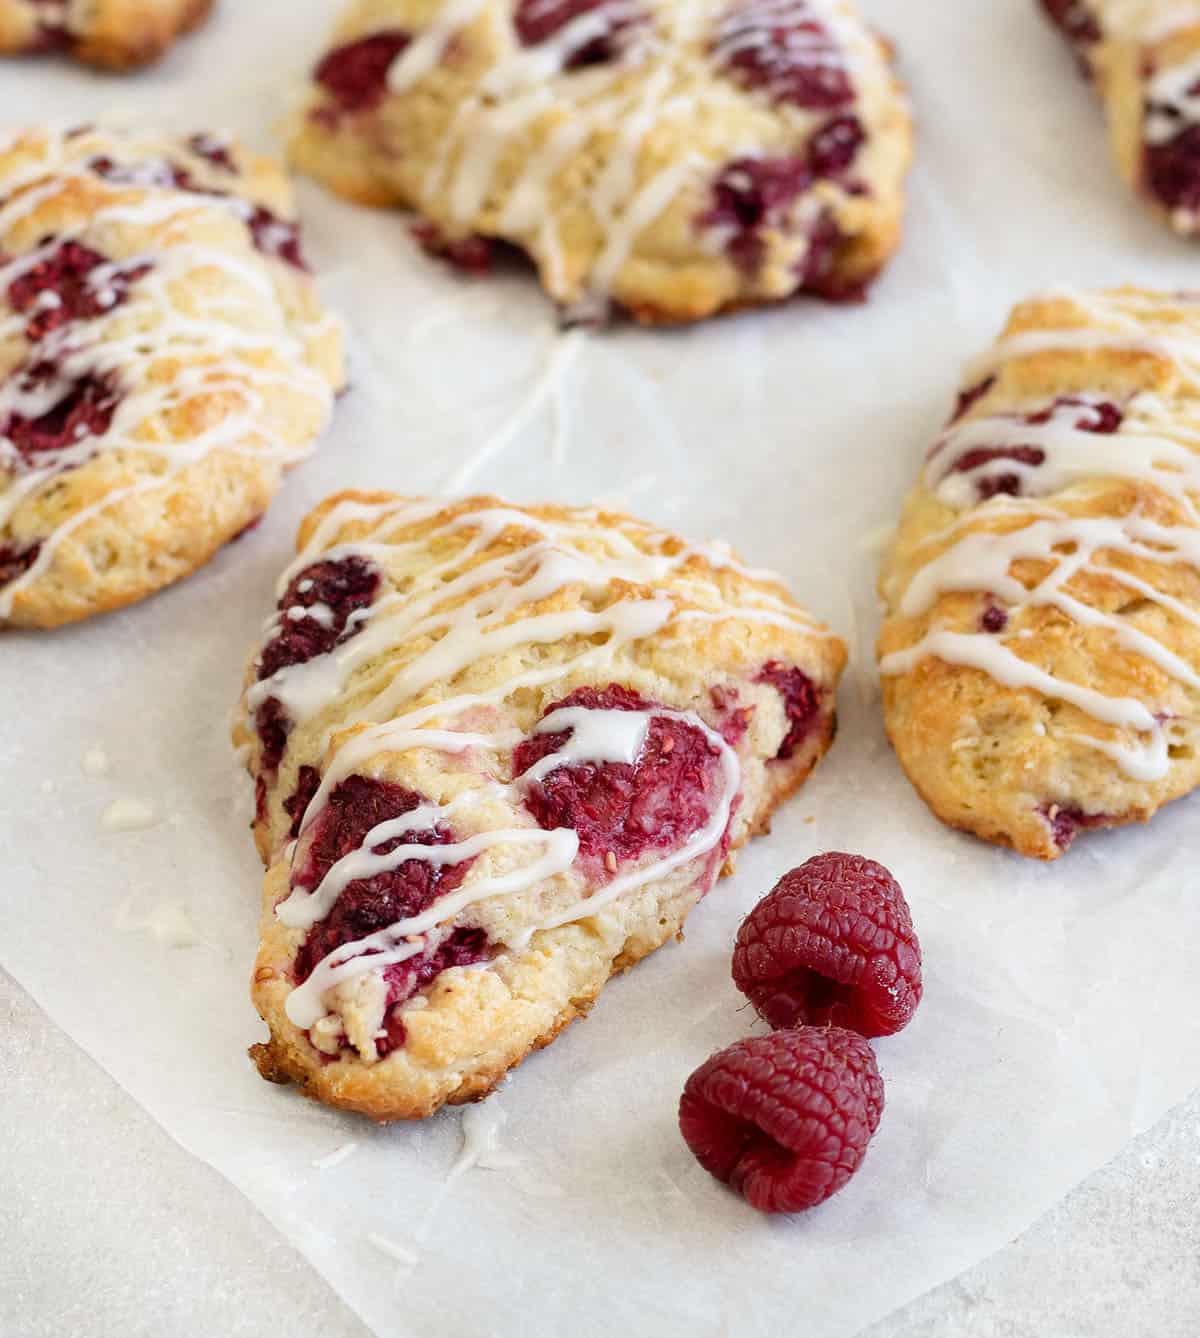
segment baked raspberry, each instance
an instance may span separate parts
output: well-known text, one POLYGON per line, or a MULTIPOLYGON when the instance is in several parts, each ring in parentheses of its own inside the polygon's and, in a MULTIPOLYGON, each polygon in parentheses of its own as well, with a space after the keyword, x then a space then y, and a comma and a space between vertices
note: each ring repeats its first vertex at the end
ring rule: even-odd
POLYGON ((731 747, 736 747, 744 737, 749 727, 753 714, 753 707, 743 707, 739 705, 739 698, 736 690, 719 684, 710 690, 710 697, 715 715, 712 723, 731 747))
POLYGON ((272 696, 267 698, 255 711, 255 729, 260 741, 259 775, 256 788, 257 810, 260 819, 266 816, 266 777, 275 775, 287 746, 287 740, 292 728, 292 721, 277 698, 272 696))
POLYGON ((299 227, 295 222, 282 219, 266 208, 260 205, 252 208, 246 220, 255 246, 262 253, 282 260, 296 268, 308 272, 308 266, 302 252, 299 227))
POLYGON ((88 170, 112 185, 136 186, 143 188, 172 188, 206 194, 203 188, 197 185, 188 170, 163 158, 153 159, 147 158, 129 162, 120 162, 106 155, 90 158, 87 163, 88 170))
POLYGON ((921 952, 908 907, 898 883, 882 865, 860 856, 834 852, 818 855, 788 873, 745 919, 736 938, 732 967, 734 983, 748 997, 763 1018, 777 1028, 808 1023, 841 1025, 868 1037, 895 1034, 909 1022, 921 998, 921 952))
POLYGON ((465 273, 475 276, 482 276, 490 273, 496 253, 496 242, 479 234, 453 240, 445 238, 438 226, 431 222, 419 222, 412 225, 411 231, 413 236, 427 253, 449 263, 465 273))
POLYGON ((848 282, 837 277, 835 265, 844 237, 832 212, 827 208, 820 211, 809 228, 807 249, 796 270, 800 289, 833 302, 858 302, 864 300, 867 281, 848 282))
POLYGON ((1004 608, 993 602, 989 601, 980 618, 980 630, 989 634, 998 634, 1004 631, 1008 623, 1008 613, 1004 608))
POLYGON ((518 0, 514 15, 514 25, 519 39, 525 47, 538 45, 552 37, 573 21, 587 14, 594 14, 603 22, 604 32, 590 35, 583 44, 565 54, 564 68, 570 69, 611 60, 619 53, 622 38, 636 19, 628 0, 518 0))
MULTIPOLYGON (((1163 143, 1149 144, 1144 149, 1144 179, 1148 190, 1168 211, 1200 214, 1200 124, 1191 124, 1163 143)), ((1190 92, 1190 96, 1200 96, 1200 81, 1190 92)), ((1161 115, 1168 110, 1156 105, 1155 110, 1161 115)))
POLYGON ((1043 5, 1052 21, 1057 25, 1071 42, 1080 47, 1090 46, 1101 39, 1102 33, 1098 22, 1086 0, 1042 0, 1043 5))
POLYGON ((126 267, 115 266, 100 253, 75 241, 66 241, 38 264, 22 274, 10 284, 7 295, 9 303, 17 313, 30 316, 25 327, 26 338, 35 343, 70 321, 91 319, 111 311, 125 301, 130 285, 153 268, 148 262, 126 267))
POLYGON ((305 765, 299 768, 296 786, 292 793, 283 803, 284 810, 292 820, 289 830, 290 837, 298 836, 301 823, 309 805, 319 788, 321 781, 320 773, 313 766, 305 765))
POLYGON ((774 100, 813 110, 840 108, 853 102, 855 94, 842 54, 825 24, 807 0, 794 0, 783 6, 776 0, 736 0, 718 24, 712 53, 718 68, 743 87, 763 90, 774 100))
POLYGON ((22 548, 14 545, 0 545, 0 588, 16 580, 32 567, 40 552, 41 546, 40 542, 22 548))
POLYGON ((21 391, 32 394, 44 387, 53 386, 61 392, 50 408, 34 418, 12 413, 0 429, 0 436, 10 440, 24 463, 33 469, 47 463, 44 457, 72 446, 90 436, 102 436, 109 428, 120 397, 109 377, 86 374, 74 380, 61 381, 59 366, 50 360, 41 360, 19 374, 21 391))
POLYGON ((406 1039, 406 1031, 402 1020, 392 1009, 412 996, 448 968, 471 965, 488 960, 492 955, 492 946, 484 931, 477 929, 455 928, 428 954, 385 968, 384 977, 388 984, 387 1013, 384 1026, 387 1035, 376 1040, 377 1052, 381 1058, 395 1049, 402 1047, 406 1039))
POLYGON ((1112 815, 1102 813, 1098 814, 1086 814, 1076 806, 1066 807, 1047 802, 1038 811, 1050 826, 1055 843, 1064 851, 1070 848, 1080 831, 1101 827, 1112 821, 1112 815))
POLYGON ((810 678, 798 668, 779 661, 770 661, 764 667, 756 681, 770 684, 779 692, 789 724, 789 729, 776 755, 776 760, 787 760, 793 756, 796 748, 802 744, 820 718, 821 694, 810 678))
POLYGON ((187 145, 194 154, 205 159, 216 168, 231 175, 237 175, 238 169, 231 155, 229 142, 209 132, 200 132, 188 137, 187 145))
MULTIPOLYGON (((330 913, 310 930, 295 959, 296 982, 304 982, 321 959, 344 943, 352 942, 426 910, 436 899, 460 886, 470 861, 446 866, 418 859, 408 859, 393 870, 353 881, 342 891, 330 913)), ((408 813, 422 802, 421 796, 399 785, 353 775, 335 787, 310 828, 311 837, 292 874, 292 886, 312 892, 336 861, 358 849, 369 832, 380 824, 408 813)), ((373 847, 378 854, 386 854, 402 845, 448 845, 456 840, 450 830, 440 824, 431 830, 412 831, 373 847)))
POLYGON ((301 570, 291 581, 278 603, 278 628, 264 647, 257 671, 259 682, 270 677, 281 669, 307 661, 330 650, 360 630, 363 621, 352 616, 373 603, 379 590, 381 575, 379 568, 360 556, 351 555, 338 559, 323 559, 301 570))
MULTIPOLYGON (((1117 405, 1107 401, 1094 401, 1072 396, 1057 397, 1047 408, 1024 415, 1022 422, 1039 426, 1058 420, 1069 421, 1079 430, 1100 435, 1110 435, 1118 431, 1123 421, 1123 412, 1117 405)), ((950 467, 950 473, 961 473, 979 470, 996 461, 1011 460, 1034 468, 1042 465, 1046 458, 1045 450, 1033 445, 973 448, 960 455, 950 467)), ((1022 493, 1023 477, 1016 471, 983 473, 975 482, 980 501, 1002 494, 1016 497, 1022 493)))
POLYGON ((781 1031, 740 1041, 711 1057, 687 1080, 678 1111, 682 1136, 704 1169, 763 1212, 797 1212, 819 1205, 842 1188, 858 1168, 881 1119, 885 1093, 872 1050, 863 1037, 837 1026, 781 1031))
MULTIPOLYGON (((642 753, 634 765, 621 762, 563 764, 526 788, 525 805, 543 829, 570 828, 578 833, 582 857, 594 864, 597 877, 613 874, 611 855, 618 861, 635 860, 647 850, 676 849, 708 821, 720 794, 719 751, 699 729, 674 717, 655 716, 650 721, 642 753)), ((602 689, 582 688, 548 708, 545 715, 570 706, 601 710, 644 711, 657 705, 617 684, 602 689)), ((520 777, 541 759, 561 748, 569 736, 565 733, 533 734, 516 747, 513 758, 514 776, 520 777)))
POLYGON ((982 381, 960 392, 957 397, 955 408, 948 421, 948 425, 955 423, 965 416, 977 401, 983 397, 995 384, 995 376, 990 376, 982 381))
POLYGON ((808 163, 815 178, 836 178, 842 176, 852 165, 866 138, 862 124, 856 116, 844 115, 832 119, 813 135, 808 146, 808 163))
POLYGON ((314 79, 333 99, 342 112, 359 113, 369 111, 380 103, 386 94, 388 73, 394 61, 408 46, 412 39, 411 34, 401 29, 388 29, 330 51, 319 63, 314 72, 314 79))
POLYGON ((743 158, 732 161, 723 168, 714 183, 712 207, 698 219, 700 226, 728 230, 725 249, 733 263, 750 275, 761 266, 765 251, 764 230, 782 226, 789 207, 812 184, 812 174, 806 158, 794 156, 771 158, 743 158))

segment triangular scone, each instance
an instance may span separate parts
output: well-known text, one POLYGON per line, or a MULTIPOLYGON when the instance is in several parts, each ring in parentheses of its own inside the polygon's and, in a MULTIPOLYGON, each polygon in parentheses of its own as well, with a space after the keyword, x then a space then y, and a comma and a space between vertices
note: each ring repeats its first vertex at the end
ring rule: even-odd
POLYGON ((551 506, 519 507, 484 496, 453 503, 349 492, 328 500, 303 523, 300 555, 281 580, 278 612, 252 665, 239 728, 258 787, 257 842, 269 866, 253 998, 272 1035, 253 1052, 264 1077, 297 1081, 310 1096, 384 1120, 423 1117, 443 1104, 481 1098, 522 1058, 587 1010, 607 979, 678 933, 686 915, 826 751, 834 733, 836 684, 846 656, 841 642, 797 607, 771 574, 745 569, 723 544, 695 545, 617 513, 551 506))
POLYGON ((429 248, 470 269, 486 268, 492 239, 520 249, 534 261, 546 292, 580 319, 599 319, 612 302, 648 322, 694 321, 726 309, 779 301, 803 290, 836 299, 859 295, 898 245, 912 127, 906 99, 891 70, 889 51, 864 23, 854 0, 359 0, 355 0, 335 30, 330 48, 318 64, 291 144, 295 162, 340 193, 363 202, 409 206, 426 220, 417 233, 429 248))
POLYGON ((307 455, 330 414, 342 378, 340 325, 323 311, 301 254, 289 183, 277 165, 217 136, 198 134, 185 139, 83 128, 66 131, 30 131, 0 139, 0 625, 54 626, 131 603, 190 573, 263 514, 288 466, 307 455))
POLYGON ((1081 830, 1141 821, 1200 781, 1200 297, 1126 289, 1101 293, 1054 293, 1020 304, 992 352, 971 369, 949 425, 930 453, 880 577, 887 615, 879 643, 887 727, 901 764, 934 812, 946 822, 1029 855, 1056 859, 1081 830))
POLYGON ((62 51, 83 62, 116 70, 142 66, 159 58, 177 37, 200 25, 212 9, 214 0, 0 0, 0 52, 35 54, 62 51))
POLYGON ((1040 0, 1076 49, 1086 73, 1093 79, 1104 101, 1114 151, 1123 177, 1180 234, 1200 236, 1200 7, 1195 0, 1040 0))

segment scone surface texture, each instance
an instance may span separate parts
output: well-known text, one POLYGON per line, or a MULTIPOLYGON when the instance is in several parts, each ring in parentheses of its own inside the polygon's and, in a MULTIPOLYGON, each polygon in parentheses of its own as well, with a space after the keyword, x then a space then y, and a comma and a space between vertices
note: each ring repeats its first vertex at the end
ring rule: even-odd
POLYGON ((187 575, 262 516, 287 467, 306 456, 328 420, 342 376, 341 325, 322 310, 302 256, 289 183, 277 165, 217 136, 200 134, 184 139, 82 128, 66 131, 29 130, 0 141, 0 625, 55 626, 129 604, 187 575))
POLYGON ((952 420, 929 454, 880 577, 886 615, 879 645, 887 729, 902 765, 935 814, 952 825, 1041 859, 1057 859, 1084 830, 1147 820, 1164 804, 1194 789, 1200 776, 1200 296, 1125 289, 1096 293, 1056 292, 1021 303, 993 350, 969 370, 952 420))
POLYGON ((1040 0, 1046 10, 1075 49, 1084 73, 1093 81, 1103 101, 1113 150, 1123 178, 1169 226, 1182 235, 1200 238, 1200 5, 1194 0, 1040 0))
POLYGON ((0 52, 15 54, 65 53, 82 62, 120 72, 145 65, 159 59, 179 36, 199 26, 213 8, 214 0, 0 0, 0 52))
POLYGON ((840 641, 798 608, 773 576, 744 568, 723 544, 694 545, 628 517, 591 509, 520 507, 482 496, 454 503, 350 492, 328 499, 302 525, 299 557, 281 579, 278 611, 250 668, 238 733, 257 787, 257 845, 268 867, 253 998, 272 1035, 254 1054, 264 1076, 297 1081, 310 1096, 384 1120, 425 1116, 444 1103, 480 1099, 527 1054, 587 1010, 607 978, 670 939, 742 845, 809 773, 833 738, 836 683, 846 655, 840 641))
POLYGON ((898 245, 912 130, 907 101, 891 70, 889 49, 867 27, 851 0, 360 0, 344 14, 313 74, 310 96, 297 121, 291 149, 296 163, 343 195, 365 202, 405 206, 423 217, 417 233, 428 247, 469 269, 485 268, 493 241, 517 248, 533 260, 545 290, 575 319, 598 320, 614 304, 647 323, 691 322, 723 310, 784 300, 801 290, 839 299, 858 297, 898 245))

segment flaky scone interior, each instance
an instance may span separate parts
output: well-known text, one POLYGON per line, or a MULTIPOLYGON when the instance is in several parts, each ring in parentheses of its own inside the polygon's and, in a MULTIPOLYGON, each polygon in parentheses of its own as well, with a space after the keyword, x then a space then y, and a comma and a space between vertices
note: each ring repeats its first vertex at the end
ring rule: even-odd
POLYGON ((952 825, 1038 858, 1056 859, 1082 830, 1147 820, 1161 805, 1194 789, 1200 776, 1200 296, 1125 289, 1096 293, 1056 292, 1021 303, 994 349, 969 370, 954 416, 928 455, 920 482, 909 498, 880 582, 887 613, 879 644, 888 732, 908 776, 936 814, 952 825))
POLYGON ((212 10, 215 0, 0 0, 0 52, 15 54, 65 53, 83 62, 117 71, 128 70, 158 60, 179 36, 199 26, 212 10))
POLYGON ((55 626, 129 604, 188 574, 261 517, 288 467, 306 456, 326 423, 342 378, 341 325, 323 310, 302 256, 289 183, 278 166, 217 135, 199 134, 186 138, 88 128, 31 130, 0 139, 0 625, 55 626))
POLYGON ((614 304, 646 322, 691 322, 722 310, 782 300, 802 290, 839 300, 859 296, 897 247, 913 132, 907 101, 891 70, 889 49, 866 25, 852 0, 394 0, 358 0, 348 7, 316 69, 291 142, 295 163, 342 194, 362 202, 409 207, 424 217, 417 234, 429 248, 468 269, 487 268, 494 241, 530 256, 546 290, 574 319, 599 320, 614 304))
POLYGON ((1200 237, 1200 7, 1195 0, 1041 0, 1042 5, 1075 48, 1085 74, 1093 80, 1104 102, 1112 144, 1122 176, 1170 226, 1183 235, 1200 237))
POLYGON ((723 544, 696 545, 620 514, 553 506, 519 507, 485 496, 454 503, 348 492, 325 501, 302 525, 299 556, 280 581, 280 603, 250 670, 237 737, 246 747, 259 798, 255 835, 268 869, 253 997, 271 1038, 252 1052, 266 1078, 296 1081, 309 1096, 383 1120, 424 1117, 443 1104, 480 1099, 519 1061, 588 1009, 607 979, 671 938, 749 836, 766 829, 773 809, 801 784, 832 741, 843 644, 795 604, 773 575, 745 568, 723 544))

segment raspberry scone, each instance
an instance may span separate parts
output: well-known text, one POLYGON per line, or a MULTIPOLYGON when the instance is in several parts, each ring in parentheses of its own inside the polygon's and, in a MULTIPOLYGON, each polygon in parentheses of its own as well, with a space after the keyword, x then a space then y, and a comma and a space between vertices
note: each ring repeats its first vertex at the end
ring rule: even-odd
POLYGON ((307 454, 324 426, 342 378, 340 325, 322 311, 301 254, 288 181, 277 166, 211 134, 183 140, 85 129, 66 132, 28 131, 0 141, 0 625, 53 626, 128 604, 190 573, 263 514, 287 467, 307 454))
POLYGON ((1041 0, 1053 20, 1075 46, 1086 74, 1093 79, 1105 104, 1112 143, 1122 175, 1178 233, 1200 236, 1200 5, 1194 0, 1041 0))
POLYGON ((896 248, 900 236, 903 182, 913 143, 910 115, 884 43, 867 28, 851 0, 360 0, 346 14, 318 66, 292 142, 295 162, 350 199, 410 207, 424 216, 418 234, 428 247, 469 268, 486 268, 492 240, 517 248, 533 259, 545 289, 573 317, 599 320, 612 302, 646 322, 690 322, 727 309, 780 301, 801 290, 837 299, 859 295, 896 248))
POLYGON ((255 837, 268 868, 253 998, 272 1035, 252 1052, 265 1078, 297 1081, 309 1096, 383 1120, 424 1117, 440 1106, 483 1098, 512 1066, 589 1008, 606 980, 679 933, 685 916, 824 754, 834 734, 836 683, 846 657, 842 643, 798 608, 771 574, 745 569, 723 544, 696 546, 626 517, 594 510, 513 506, 485 496, 453 503, 347 492, 326 501, 304 521, 299 557, 282 577, 278 610, 251 668, 239 729, 259 795, 255 837))
POLYGON ((1053 293, 1018 305, 992 353, 969 372, 953 418, 929 455, 880 578, 887 614, 880 641, 885 711, 890 738, 909 777, 935 813, 947 823, 1040 859, 1056 859, 1081 831, 1142 821, 1200 781, 1200 296, 1124 289, 1093 294, 1053 293))
POLYGON ((116 70, 130 69, 158 60, 177 37, 200 25, 213 7, 213 0, 0 0, 0 53, 30 53, 65 52, 83 62, 116 70))

